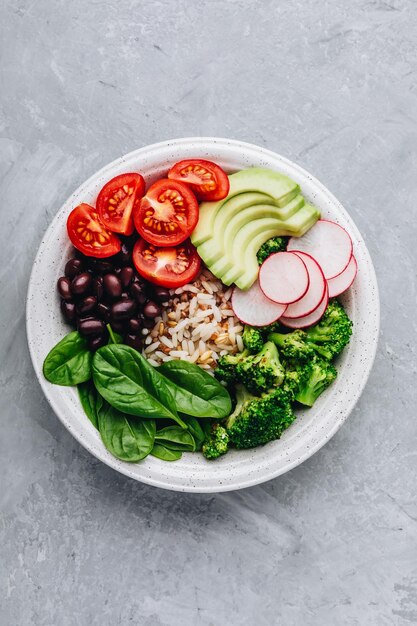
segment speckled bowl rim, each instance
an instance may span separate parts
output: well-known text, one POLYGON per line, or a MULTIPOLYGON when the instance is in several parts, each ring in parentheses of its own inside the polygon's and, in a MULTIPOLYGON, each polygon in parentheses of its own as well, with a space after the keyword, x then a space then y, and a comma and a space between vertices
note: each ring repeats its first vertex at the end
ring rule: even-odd
POLYGON ((209 137, 195 137, 164 141, 135 150, 105 166, 86 181, 72 194, 60 209, 44 235, 35 259, 29 283, 26 310, 26 324, 29 349, 37 378, 50 405, 69 432, 93 455, 120 473, 145 483, 162 488, 186 492, 221 492, 249 487, 277 477, 299 465, 314 454, 334 435, 350 414, 361 394, 371 371, 377 348, 380 312, 377 280, 371 259, 363 239, 348 213, 326 187, 304 169, 287 159, 267 149, 241 141, 209 137), (65 226, 67 214, 80 201, 92 202, 102 184, 116 174, 138 168, 145 173, 145 178, 151 182, 177 160, 194 156, 213 159, 230 170, 253 166, 270 167, 293 177, 300 185, 305 196, 322 210, 323 216, 336 220, 349 231, 354 243, 354 249, 360 269, 354 285, 344 297, 344 303, 354 322, 354 333, 351 342, 338 363, 339 377, 332 387, 320 398, 313 409, 301 412, 293 426, 285 432, 282 438, 263 447, 245 451, 233 451, 215 462, 206 461, 201 455, 185 454, 179 462, 169 463, 150 457, 137 464, 126 463, 112 457, 104 447, 97 432, 83 413, 75 389, 55 386, 47 382, 42 375, 42 362, 48 351, 68 330, 59 317, 58 301, 55 311, 50 305, 57 276, 62 273, 64 258, 63 249, 69 250, 65 226))

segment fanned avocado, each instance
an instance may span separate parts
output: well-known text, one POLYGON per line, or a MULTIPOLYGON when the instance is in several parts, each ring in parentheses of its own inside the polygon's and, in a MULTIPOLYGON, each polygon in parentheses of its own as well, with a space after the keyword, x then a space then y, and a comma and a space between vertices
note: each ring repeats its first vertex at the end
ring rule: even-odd
MULTIPOLYGON (((224 205, 217 215, 215 221, 215 236, 210 238, 198 247, 198 252, 200 256, 212 272, 216 274, 218 262, 221 266, 222 260, 229 256, 228 251, 228 245, 235 237, 242 227, 248 223, 263 217, 273 217, 282 221, 283 224, 293 216, 305 203, 304 198, 299 194, 284 207, 282 208, 273 205, 262 204, 252 205, 245 204, 240 207, 236 201, 232 207, 228 206, 233 202, 224 205)), ((235 200, 254 194, 242 194, 237 196, 233 199, 235 200)))
POLYGON ((320 217, 320 211, 310 204, 306 204, 283 225, 279 220, 271 218, 262 218, 247 224, 240 230, 234 240, 230 245, 227 262, 215 275, 221 279, 224 284, 228 285, 235 283, 240 289, 247 290, 254 283, 258 275, 259 267, 257 261, 256 254, 261 245, 271 237, 280 236, 301 236, 311 228, 320 217))
POLYGON ((245 170, 241 170, 229 176, 230 186, 229 195, 223 200, 216 202, 204 202, 200 204, 199 211, 199 221, 191 236, 192 243, 197 247, 213 236, 215 236, 214 227, 214 222, 217 214, 228 201, 236 195, 248 192, 256 192, 265 194, 271 197, 279 207, 283 207, 299 193, 299 185, 286 176, 278 172, 272 170, 261 168, 250 168, 245 170))

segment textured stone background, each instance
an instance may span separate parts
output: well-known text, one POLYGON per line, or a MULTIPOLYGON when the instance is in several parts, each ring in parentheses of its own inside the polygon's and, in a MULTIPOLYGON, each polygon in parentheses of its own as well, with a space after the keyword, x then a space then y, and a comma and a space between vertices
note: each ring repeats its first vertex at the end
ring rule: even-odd
POLYGON ((162 0, 150 2, 129 0, 3 0, 0 7, 1 49, 1 244, 1 253, 0 616, 1 626, 180 625, 244 626, 405 625, 417 623, 416 382, 416 316, 417 78, 416 61, 417 3, 413 0, 282 0, 162 0), (381 290, 382 330, 378 356, 366 390, 348 422, 325 448, 296 470, 263 486, 224 495, 183 495, 161 491, 124 478, 89 456, 65 431, 47 404, 31 369, 24 329, 24 302, 32 260, 47 225, 68 194, 97 169, 127 151, 163 139, 191 135, 216 135, 247 140, 277 151, 303 165, 325 183, 347 207, 365 237, 374 260, 381 290))

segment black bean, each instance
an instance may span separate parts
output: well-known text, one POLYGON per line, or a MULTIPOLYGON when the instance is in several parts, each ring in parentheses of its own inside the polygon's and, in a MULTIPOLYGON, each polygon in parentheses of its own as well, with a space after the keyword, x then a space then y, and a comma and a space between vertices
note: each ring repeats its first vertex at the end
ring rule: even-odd
POLYGON ((67 277, 60 277, 57 282, 57 288, 60 295, 64 300, 68 301, 72 299, 71 283, 69 278, 67 277))
POLYGON ((139 319, 137 318, 131 318, 127 324, 128 328, 131 333, 135 334, 139 333, 142 327, 142 325, 139 319))
POLYGON ((164 287, 155 287, 154 290, 154 297, 157 302, 161 302, 161 303, 169 301, 170 297, 170 294, 168 289, 164 287))
POLYGON ((134 271, 132 267, 127 266, 122 268, 119 277, 122 283, 123 287, 128 287, 132 280, 134 275, 134 271))
POLYGON ((125 343, 129 346, 139 351, 141 350, 142 346, 142 339, 139 335, 131 334, 130 333, 125 336, 125 343))
POLYGON ((125 243, 122 243, 121 249, 117 256, 119 261, 122 265, 126 265, 130 264, 132 257, 132 252, 129 246, 124 242, 125 243))
POLYGON ((106 274, 113 271, 113 263, 109 260, 90 258, 89 265, 93 271, 98 273, 99 274, 106 274))
POLYGON ((71 323, 75 321, 76 313, 75 304, 72 302, 61 300, 61 310, 63 315, 67 322, 71 323))
POLYGON ((155 323, 154 319, 144 317, 140 319, 142 320, 141 321, 143 328, 150 329, 151 329, 154 327, 155 323))
POLYGON ((120 280, 114 273, 109 273, 104 276, 103 283, 104 289, 106 293, 110 298, 115 299, 120 297, 122 292, 122 284, 120 280))
POLYGON ((92 285, 92 291, 93 295, 97 298, 97 302, 101 300, 103 296, 103 278, 100 276, 96 276, 98 277, 93 278, 92 285))
POLYGON ((132 316, 136 309, 136 303, 131 298, 127 300, 122 300, 112 305, 111 310, 111 319, 117 321, 128 319, 132 316))
POLYGON ((99 303, 97 306, 97 314, 104 322, 108 323, 110 319, 110 306, 107 305, 103 303, 99 303))
POLYGON ((162 310, 160 306, 158 304, 151 300, 149 300, 145 305, 143 309, 143 313, 145 317, 150 318, 154 318, 160 315, 162 310))
POLYGON ((85 318, 78 319, 78 329, 81 335, 88 337, 93 336, 101 335, 104 331, 105 325, 103 321, 93 317, 89 317, 85 318))
POLYGON ((91 286, 92 282, 92 278, 91 274, 87 272, 82 272, 84 273, 79 274, 72 280, 71 287, 72 291, 74 295, 87 295, 90 291, 91 286))
POLYGON ((69 259, 65 266, 65 274, 68 278, 73 279, 75 276, 83 271, 83 263, 80 259, 74 258, 70 258, 72 259, 69 259))
POLYGON ((108 340, 107 336, 105 334, 90 338, 88 341, 88 348, 93 352, 107 344, 108 340))
POLYGON ((146 291, 144 287, 141 283, 137 282, 135 282, 131 284, 129 289, 131 296, 135 299, 138 304, 142 305, 146 302, 147 298, 146 291))
POLYGON ((83 315, 93 312, 97 305, 97 298, 94 296, 88 296, 76 304, 76 309, 78 314, 83 315))
POLYGON ((119 334, 123 334, 125 331, 125 324, 121 321, 112 321, 111 324, 112 329, 119 334))
POLYGON ((130 299, 130 295, 126 292, 123 292, 120 297, 120 300, 126 300, 130 299))

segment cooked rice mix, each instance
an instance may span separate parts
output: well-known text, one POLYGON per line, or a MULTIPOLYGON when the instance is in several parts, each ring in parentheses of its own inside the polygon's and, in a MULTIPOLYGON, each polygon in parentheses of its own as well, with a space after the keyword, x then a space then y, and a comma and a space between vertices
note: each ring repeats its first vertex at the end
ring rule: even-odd
POLYGON ((168 304, 163 310, 162 315, 155 320, 155 325, 146 337, 143 352, 150 364, 156 366, 173 359, 179 359, 195 363, 211 373, 219 356, 243 350, 242 334, 243 327, 231 308, 230 299, 233 288, 227 288, 205 267, 194 282, 179 288, 170 290, 171 297, 168 304))

